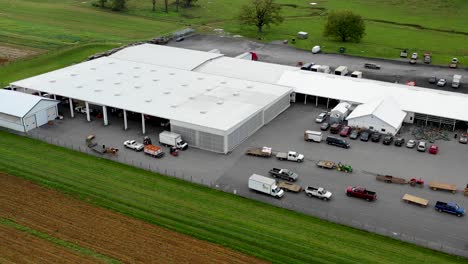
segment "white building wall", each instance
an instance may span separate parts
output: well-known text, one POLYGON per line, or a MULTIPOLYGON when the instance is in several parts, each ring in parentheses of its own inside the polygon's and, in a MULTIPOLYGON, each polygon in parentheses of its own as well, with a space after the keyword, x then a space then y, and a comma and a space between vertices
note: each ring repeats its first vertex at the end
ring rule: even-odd
POLYGON ((398 130, 389 125, 377 118, 372 115, 367 115, 369 116, 358 117, 348 120, 348 125, 352 127, 356 127, 368 129, 384 134, 388 134, 389 133, 393 135, 395 135, 398 131, 398 130))
POLYGON ((0 113, 0 127, 2 127, 17 131, 24 132, 24 127, 21 121, 21 118, 17 117, 2 113, 0 113))

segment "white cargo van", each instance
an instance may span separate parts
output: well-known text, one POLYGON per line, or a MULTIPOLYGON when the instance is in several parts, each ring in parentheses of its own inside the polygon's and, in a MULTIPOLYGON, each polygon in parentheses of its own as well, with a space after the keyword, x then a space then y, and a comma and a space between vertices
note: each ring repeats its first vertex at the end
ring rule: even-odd
POLYGON ((322 136, 322 132, 307 130, 304 133, 304 140, 309 142, 311 141, 320 143, 321 142, 323 138, 322 136))
POLYGON ((351 77, 354 78, 362 78, 362 72, 358 71, 354 71, 353 73, 352 71, 351 77))
POLYGON ((348 74, 348 70, 346 66, 340 66, 336 68, 334 72, 335 75, 339 75, 344 76, 348 74))
POLYGON ((451 83, 452 88, 459 88, 462 76, 460 75, 455 75, 453 76, 452 85, 451 83))
POLYGON ((175 133, 168 131, 164 131, 159 134, 159 142, 161 145, 172 146, 176 147, 176 148, 184 150, 188 148, 188 144, 183 140, 180 134, 175 133))
POLYGON ((322 65, 316 65, 318 64, 314 65, 309 69, 314 72, 318 72, 318 71, 321 66, 322 65))
POLYGON ((284 194, 284 191, 276 185, 276 180, 274 179, 259 175, 255 174, 252 174, 249 179, 248 186, 250 189, 263 193, 270 195, 277 198, 281 198, 284 194))

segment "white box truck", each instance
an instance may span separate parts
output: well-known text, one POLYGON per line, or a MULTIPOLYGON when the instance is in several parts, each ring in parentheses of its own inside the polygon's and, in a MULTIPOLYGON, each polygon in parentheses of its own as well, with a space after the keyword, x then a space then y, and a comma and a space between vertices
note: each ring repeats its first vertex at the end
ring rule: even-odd
POLYGON ((276 180, 274 179, 263 176, 256 174, 252 174, 249 179, 248 186, 250 189, 263 193, 270 195, 277 198, 281 198, 284 194, 284 191, 276 185, 276 180))
POLYGON ((453 76, 452 85, 451 83, 452 88, 459 88, 462 76, 460 75, 455 75, 453 76))
POLYGON ((335 75, 339 75, 344 76, 348 74, 348 68, 345 66, 340 66, 336 68, 334 72, 335 75))
POLYGON ((164 131, 159 134, 159 143, 162 145, 169 146, 173 146, 179 149, 180 149, 184 150, 188 148, 188 144, 183 140, 180 134, 175 133, 168 131, 164 131))
POLYGON ((311 141, 320 143, 321 142, 323 138, 322 136, 322 132, 307 130, 304 133, 304 140, 309 142, 311 141))

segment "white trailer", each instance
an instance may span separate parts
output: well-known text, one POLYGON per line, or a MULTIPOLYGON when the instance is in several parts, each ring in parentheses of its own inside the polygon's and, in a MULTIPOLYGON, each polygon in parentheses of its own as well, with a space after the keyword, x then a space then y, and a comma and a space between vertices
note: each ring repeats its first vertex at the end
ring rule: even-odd
POLYGON ((270 195, 277 198, 281 198, 284 194, 284 191, 276 185, 276 180, 274 179, 263 176, 256 174, 252 174, 249 179, 248 183, 248 187, 253 190, 266 194, 270 195))
POLYGON ((307 130, 304 133, 304 140, 309 142, 311 141, 320 143, 322 140, 323 139, 322 132, 307 130))
POLYGON ((453 76, 452 85, 451 83, 452 88, 459 88, 462 76, 460 75, 455 75, 453 76))
POLYGON ((161 145, 170 146, 176 147, 176 148, 184 150, 188 148, 188 144, 183 140, 180 134, 175 133, 168 131, 164 131, 159 134, 159 142, 161 145))
POLYGON ((354 78, 362 78, 362 72, 358 71, 354 71, 353 73, 352 71, 351 77, 354 78))
POLYGON ((336 68, 334 72, 335 76, 336 75, 346 76, 348 73, 348 68, 345 66, 340 66, 336 68))

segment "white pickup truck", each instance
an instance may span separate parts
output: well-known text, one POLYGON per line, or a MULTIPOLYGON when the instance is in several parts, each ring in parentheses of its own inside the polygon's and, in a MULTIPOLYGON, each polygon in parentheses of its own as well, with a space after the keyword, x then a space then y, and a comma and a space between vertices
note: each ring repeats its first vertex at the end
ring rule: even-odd
POLYGON ((299 162, 303 162, 304 160, 304 155, 302 154, 300 154, 294 151, 288 151, 287 153, 283 152, 280 152, 276 154, 277 159, 281 160, 285 160, 299 162))
POLYGON ((307 186, 304 190, 307 196, 311 197, 315 197, 321 199, 325 201, 328 201, 330 198, 331 200, 332 193, 328 191, 321 187, 317 188, 309 186, 307 186))
POLYGON ((141 143, 137 142, 134 140, 127 140, 124 142, 124 146, 127 148, 137 151, 142 151, 144 149, 144 145, 141 143))

